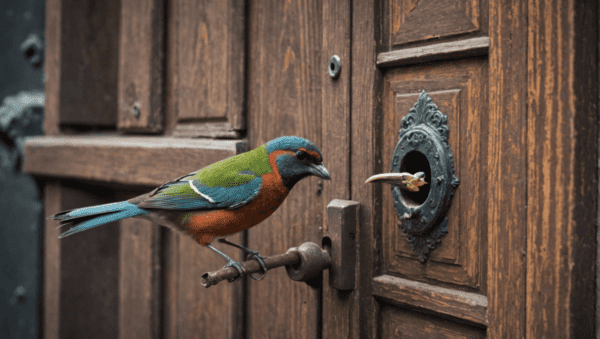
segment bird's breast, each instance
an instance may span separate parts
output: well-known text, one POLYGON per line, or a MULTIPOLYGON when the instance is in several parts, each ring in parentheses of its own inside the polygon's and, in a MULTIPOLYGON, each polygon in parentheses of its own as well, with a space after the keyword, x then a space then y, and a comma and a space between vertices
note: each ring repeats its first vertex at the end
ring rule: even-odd
POLYGON ((262 175, 263 181, 258 196, 251 202, 247 205, 235 210, 224 209, 205 211, 195 211, 186 213, 180 216, 176 222, 185 231, 194 237, 199 244, 203 245, 207 244, 215 237, 221 237, 233 234, 249 228, 256 225, 274 213, 288 195, 288 190, 283 184, 277 172, 274 172, 262 175))

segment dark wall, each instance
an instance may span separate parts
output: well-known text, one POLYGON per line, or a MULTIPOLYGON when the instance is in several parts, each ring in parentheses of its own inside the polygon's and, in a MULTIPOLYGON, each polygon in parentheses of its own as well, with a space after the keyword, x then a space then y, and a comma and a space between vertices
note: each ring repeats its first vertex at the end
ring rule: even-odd
POLYGON ((43 59, 44 15, 45 2, 41 0, 1 0, 0 5, 0 263, 0 338, 35 338, 41 335, 40 319, 41 303, 40 293, 41 287, 41 253, 42 230, 41 225, 42 207, 37 186, 34 180, 20 171, 25 136, 42 134, 44 91, 42 63, 43 59))

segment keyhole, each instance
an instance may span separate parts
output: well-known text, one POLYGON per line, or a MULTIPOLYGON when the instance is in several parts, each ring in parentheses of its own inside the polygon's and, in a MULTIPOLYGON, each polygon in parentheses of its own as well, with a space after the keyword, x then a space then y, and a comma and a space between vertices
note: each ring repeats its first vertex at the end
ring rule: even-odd
POLYGON ((432 180, 431 175, 431 169, 427 158, 423 153, 416 151, 410 151, 404 158, 401 163, 400 172, 407 172, 413 174, 420 172, 425 172, 425 180, 428 184, 420 187, 418 192, 414 192, 401 189, 400 192, 405 205, 411 207, 416 207, 422 205, 427 199, 430 189, 432 180))

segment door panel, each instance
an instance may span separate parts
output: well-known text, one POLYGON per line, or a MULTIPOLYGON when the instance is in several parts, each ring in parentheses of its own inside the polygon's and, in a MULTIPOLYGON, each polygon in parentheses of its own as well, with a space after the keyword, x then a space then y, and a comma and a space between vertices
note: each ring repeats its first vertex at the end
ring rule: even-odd
POLYGON ((466 327, 462 324, 448 319, 433 317, 403 309, 399 309, 389 306, 383 306, 381 311, 382 333, 382 338, 405 338, 409 339, 432 338, 463 338, 468 339, 485 338, 486 334, 484 329, 466 327))
MULTIPOLYGON (((380 103, 360 106, 369 110, 352 113, 358 115, 364 114, 376 122, 371 131, 375 142, 372 146, 376 151, 355 155, 370 158, 376 165, 362 179, 374 174, 390 171, 402 119, 415 104, 422 91, 426 91, 443 114, 448 117, 449 139, 456 175, 461 181, 448 212, 448 232, 429 254, 429 261, 421 263, 399 227, 400 220, 394 208, 390 186, 373 187, 374 205, 366 204, 365 209, 372 209, 374 225, 373 240, 364 239, 363 249, 371 244, 374 263, 370 276, 369 291, 375 300, 378 313, 373 313, 382 337, 396 337, 419 338, 425 337, 472 338, 485 337, 488 324, 487 270, 488 222, 488 172, 489 160, 488 72, 487 5, 486 1, 423 1, 390 1, 378 9, 384 23, 379 48, 379 68, 375 78, 375 98, 381 97, 380 103)), ((359 129, 354 131, 353 138, 364 140, 359 129)), ((378 31, 374 30, 373 37, 377 42, 378 31)), ((363 225, 360 230, 368 233, 367 226, 363 225)), ((353 53, 353 59, 362 57, 353 53)), ((374 331, 368 327, 363 331, 374 331)))
POLYGON ((226 1, 209 1, 177 0, 168 3, 168 57, 167 88, 168 94, 167 108, 173 118, 168 123, 168 132, 180 137, 216 137, 239 138, 246 127, 246 121, 244 115, 245 29, 245 2, 236 0, 226 1))
MULTIPOLYGON (((389 171, 402 119, 416 103, 421 91, 425 89, 441 112, 447 116, 450 133, 449 144, 453 153, 456 175, 461 181, 448 212, 448 232, 430 254, 430 260, 424 265, 417 260, 417 256, 398 226, 399 220, 392 203, 393 197, 390 187, 383 187, 384 271, 424 282, 433 282, 461 289, 485 293, 485 248, 487 242, 485 238, 486 218, 485 209, 487 201, 486 197, 487 135, 481 132, 487 130, 486 112, 487 108, 487 63, 485 59, 467 59, 415 67, 391 69, 385 73, 383 100, 384 112, 382 120, 383 140, 382 158, 384 171, 389 171)), ((425 178, 432 185, 432 178, 425 178)))
MULTIPOLYGON (((322 6, 320 1, 251 1, 249 11, 249 66, 248 108, 249 128, 248 135, 251 149, 279 136, 292 135, 308 138, 318 146, 322 145, 321 105, 322 101, 321 81, 325 66, 321 59, 322 27, 322 6)), ((313 338, 319 335, 320 302, 318 289, 290 280, 284 269, 274 269, 261 281, 249 280, 247 291, 247 337, 252 338, 313 338)), ((310 241, 320 244, 324 202, 319 178, 312 176, 297 183, 284 202, 275 213, 259 225, 248 231, 248 247, 266 256, 284 253, 289 248, 310 241)))
POLYGON ((389 23, 390 31, 387 38, 391 45, 400 45, 408 43, 427 40, 480 31, 486 29, 486 15, 487 0, 461 0, 457 1, 437 0, 389 0, 389 8, 386 12, 389 16, 389 23))

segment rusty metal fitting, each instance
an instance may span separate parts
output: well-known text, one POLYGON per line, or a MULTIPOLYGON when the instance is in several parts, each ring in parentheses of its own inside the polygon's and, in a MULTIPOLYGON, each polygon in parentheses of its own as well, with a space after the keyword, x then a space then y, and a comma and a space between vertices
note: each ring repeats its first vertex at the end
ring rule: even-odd
POLYGON ((317 276, 325 269, 329 268, 331 265, 331 258, 329 254, 319 246, 316 244, 311 242, 307 242, 296 248, 292 248, 288 249, 287 254, 292 253, 297 253, 300 259, 298 264, 294 265, 286 265, 286 270, 290 279, 297 281, 306 281, 317 276))

